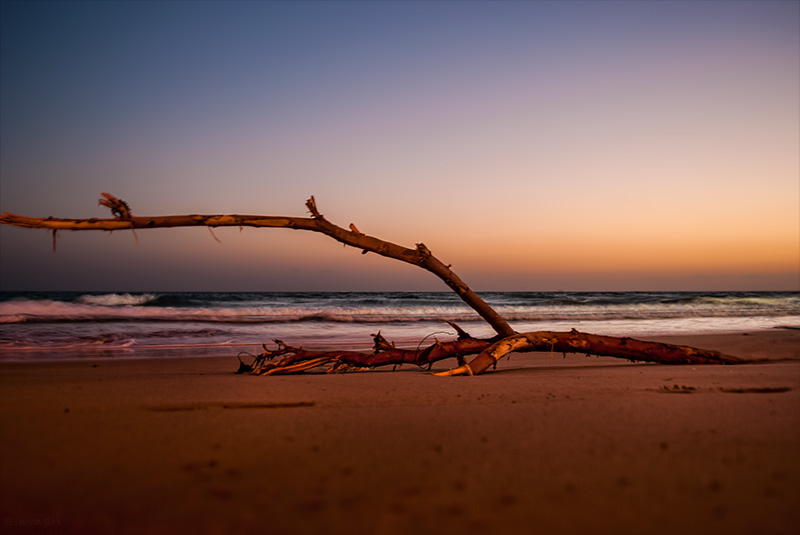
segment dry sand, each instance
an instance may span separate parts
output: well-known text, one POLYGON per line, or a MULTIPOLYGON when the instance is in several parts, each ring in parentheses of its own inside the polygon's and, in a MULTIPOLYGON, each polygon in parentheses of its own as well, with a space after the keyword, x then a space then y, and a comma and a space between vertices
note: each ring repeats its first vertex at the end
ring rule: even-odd
POLYGON ((451 533, 780 534, 800 533, 800 331, 769 332, 680 338, 676 341, 748 357, 791 358, 799 360, 744 366, 665 366, 627 363, 616 359, 542 354, 513 355, 497 372, 478 377, 439 378, 408 368, 397 372, 377 371, 332 376, 312 374, 280 377, 236 376, 236 358, 112 360, 0 364, 2 420, 0 503, 3 533, 99 533, 434 534, 451 533))

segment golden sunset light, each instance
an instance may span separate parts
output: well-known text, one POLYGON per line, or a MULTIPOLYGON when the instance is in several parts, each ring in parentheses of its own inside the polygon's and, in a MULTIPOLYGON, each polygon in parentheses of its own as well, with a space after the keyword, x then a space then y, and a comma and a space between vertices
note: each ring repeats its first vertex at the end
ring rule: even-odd
MULTIPOLYGON (((241 4, 229 10, 217 4, 154 3, 143 5, 5 7, 3 40, 2 211, 54 217, 88 217, 102 214, 91 200, 101 191, 117 192, 140 214, 221 213, 304 215, 303 201, 313 193, 329 219, 408 246, 423 241, 452 262, 487 273, 535 273, 519 291, 553 287, 541 270, 575 274, 557 286, 627 290, 592 276, 592 270, 666 275, 657 289, 698 289, 691 276, 741 273, 749 282, 731 289, 800 288, 800 195, 798 45, 793 3, 569 3, 563 7, 542 3, 404 3, 292 6, 288 3, 241 4), (74 34, 58 17, 84 28, 74 34), (204 29, 211 23, 220 25, 209 37, 204 29)), ((224 240, 222 250, 204 231, 172 245, 174 270, 103 282, 132 289, 181 284, 190 257, 212 258, 218 253, 243 260, 252 246, 282 250, 280 262, 334 262, 353 273, 369 271, 358 254, 344 257, 274 234, 248 243, 224 240)), ((92 268, 102 269, 101 238, 82 275, 69 275, 47 250, 48 236, 2 227, 1 288, 93 288, 92 268)), ((276 290, 271 263, 265 260, 259 276, 251 279, 227 271, 195 288, 276 290)), ((144 247, 127 239, 116 253, 143 267, 155 261, 144 247)), ((320 279, 315 283, 332 290, 381 290, 380 283, 350 286, 320 279)), ((391 286, 420 290, 420 279, 412 276, 391 286)), ((64 236, 64 252, 73 236, 64 236)))
POLYGON ((800 0, 0 0, 0 430, 0 515, 3 534, 526 535, 786 535, 800 524, 800 0))

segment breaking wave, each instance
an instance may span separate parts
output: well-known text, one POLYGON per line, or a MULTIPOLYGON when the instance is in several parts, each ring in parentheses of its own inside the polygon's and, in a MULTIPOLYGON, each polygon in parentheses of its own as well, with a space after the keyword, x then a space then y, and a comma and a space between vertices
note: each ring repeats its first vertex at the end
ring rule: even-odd
MULTIPOLYGON (((454 321, 476 336, 492 336, 491 328, 452 293, 102 293, 0 292, 0 360, 19 358, 66 358, 66 354, 129 355, 143 351, 178 351, 189 347, 192 355, 222 348, 257 347, 277 336, 310 347, 355 347, 369 341, 368 334, 383 330, 395 342, 415 345, 424 337, 447 329, 444 321, 454 321)), ((800 292, 702 293, 656 292, 554 293, 516 292, 512 293, 485 293, 481 296, 519 331, 580 329, 584 331, 621 336, 715 332, 739 332, 777 328, 800 328, 800 292)))
MULTIPOLYGON (((291 323, 302 322, 361 323, 386 323, 432 321, 479 321, 478 314, 459 301, 422 295, 427 299, 409 298, 420 294, 403 295, 400 300, 359 294, 355 297, 335 294, 335 298, 312 297, 302 294, 293 300, 282 294, 278 297, 267 294, 240 300, 199 298, 180 294, 113 294, 85 294, 66 300, 18 298, 0 302, 0 323, 141 322, 291 323), (173 306, 163 306, 164 301, 173 306)), ((683 296, 679 294, 599 294, 578 294, 534 299, 526 294, 487 294, 487 300, 509 321, 647 319, 765 316, 800 316, 800 294, 765 295, 683 296)))
POLYGON ((146 304, 155 301, 158 297, 154 294, 119 294, 114 293, 110 294, 96 295, 90 294, 78 296, 76 301, 83 304, 105 306, 133 306, 146 304))

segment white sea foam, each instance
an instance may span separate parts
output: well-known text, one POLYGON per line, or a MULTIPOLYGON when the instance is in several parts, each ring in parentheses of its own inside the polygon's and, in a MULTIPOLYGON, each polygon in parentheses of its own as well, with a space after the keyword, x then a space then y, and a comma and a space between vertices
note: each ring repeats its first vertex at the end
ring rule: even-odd
POLYGON ((128 294, 119 294, 113 293, 109 294, 96 295, 92 294, 83 295, 77 298, 78 302, 91 305, 112 306, 132 306, 141 305, 155 300, 157 295, 151 294, 140 294, 136 295, 128 294))
MULTIPOLYGON (((139 306, 156 300, 154 295, 107 294, 95 296, 82 296, 73 302, 65 301, 20 299, 0 302, 0 323, 101 321, 189 321, 235 323, 262 323, 316 321, 338 323, 386 323, 432 321, 456 321, 467 322, 480 320, 475 312, 462 304, 443 306, 424 305, 420 306, 247 306, 139 306)), ((731 301, 702 299, 687 303, 635 303, 604 305, 495 305, 496 310, 510 321, 524 322, 539 321, 578 321, 628 319, 633 320, 655 320, 689 318, 729 318, 759 316, 800 316, 800 301, 755 299, 731 301)))

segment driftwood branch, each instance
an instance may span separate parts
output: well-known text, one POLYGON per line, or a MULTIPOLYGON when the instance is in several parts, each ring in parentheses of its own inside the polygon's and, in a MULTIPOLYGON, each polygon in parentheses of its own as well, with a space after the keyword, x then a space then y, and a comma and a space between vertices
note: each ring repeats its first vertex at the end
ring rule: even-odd
POLYGON ((67 219, 26 217, 6 212, 0 216, 0 224, 31 228, 40 228, 58 230, 97 230, 110 231, 128 229, 145 229, 198 226, 219 227, 287 228, 322 233, 346 245, 418 266, 432 273, 445 282, 459 297, 482 317, 499 334, 507 336, 516 333, 509 324, 446 265, 436 258, 423 243, 418 243, 414 250, 361 233, 354 226, 349 230, 338 226, 328 221, 319 213, 313 196, 305 203, 312 217, 269 216, 251 215, 177 215, 152 217, 132 216, 128 204, 105 192, 99 203, 109 207, 117 217, 110 219, 67 219))
POLYGON ((478 375, 495 366, 500 359, 513 352, 578 353, 588 355, 622 358, 634 362, 650 362, 664 364, 738 364, 756 361, 747 361, 715 351, 683 346, 590 334, 577 332, 534 332, 490 339, 475 339, 454 325, 460 334, 456 340, 434 343, 423 349, 411 350, 397 349, 379 334, 374 336, 374 353, 350 351, 311 351, 290 346, 279 340, 275 341, 278 347, 275 351, 263 346, 264 352, 254 357, 251 365, 240 361, 239 373, 252 373, 260 375, 276 375, 297 373, 319 367, 327 367, 327 373, 341 373, 346 371, 371 369, 384 366, 410 364, 422 368, 450 358, 457 358, 460 367, 433 374, 439 376, 478 375), (464 362, 464 356, 478 354, 470 363, 464 362))
POLYGON ((628 338, 621 338, 584 333, 573 330, 569 332, 548 332, 544 331, 516 334, 491 343, 470 362, 463 364, 455 369, 435 374, 442 376, 479 374, 492 367, 503 357, 513 352, 579 353, 598 356, 608 356, 640 362, 652 362, 664 364, 743 364, 744 360, 715 351, 655 342, 649 342, 628 338))
POLYGON ((114 230, 204 226, 209 228, 224 227, 288 228, 322 233, 346 245, 418 266, 436 275, 496 331, 497 336, 490 339, 475 339, 455 324, 448 322, 456 332, 457 339, 445 342, 436 342, 424 348, 413 350, 397 349, 379 334, 374 335, 374 351, 370 353, 351 351, 311 351, 293 347, 276 340, 277 350, 269 350, 265 345, 263 354, 255 356, 252 364, 241 363, 240 371, 267 375, 295 373, 326 365, 330 373, 352 369, 369 369, 381 366, 409 364, 423 367, 448 358, 457 358, 459 367, 436 375, 477 375, 496 365, 497 361, 512 352, 540 351, 608 356, 631 360, 667 364, 739 364, 748 361, 716 352, 688 347, 582 333, 577 331, 517 333, 499 314, 473 291, 446 265, 436 258, 422 242, 411 249, 364 234, 352 222, 347 230, 329 222, 319 211, 313 196, 305 203, 311 217, 244 215, 177 215, 146 217, 133 215, 127 203, 108 193, 103 193, 99 203, 109 208, 115 217, 108 219, 77 219, 35 218, 6 213, 0 216, 0 224, 31 228, 57 230, 114 230), (464 356, 478 355, 467 364, 464 356))

